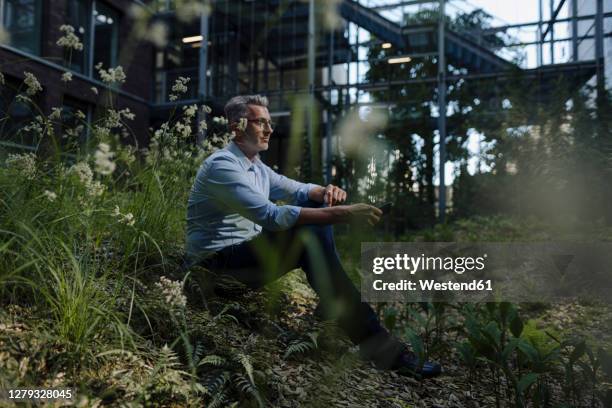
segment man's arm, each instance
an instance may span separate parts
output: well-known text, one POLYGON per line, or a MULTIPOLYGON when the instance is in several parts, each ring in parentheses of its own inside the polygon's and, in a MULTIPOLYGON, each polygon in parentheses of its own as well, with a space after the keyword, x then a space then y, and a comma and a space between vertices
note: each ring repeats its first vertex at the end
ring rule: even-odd
POLYGON ((325 187, 321 186, 316 186, 310 189, 308 193, 308 198, 313 201, 321 203, 325 203, 331 206, 341 203, 345 202, 347 197, 347 193, 339 187, 330 184, 325 187))
POLYGON ((382 210, 370 205, 361 203, 360 204, 333 206, 335 207, 315 208, 308 208, 304 207, 300 209, 300 213, 297 220, 296 225, 311 224, 332 224, 358 222, 366 222, 373 226, 379 221, 382 214, 382 210))

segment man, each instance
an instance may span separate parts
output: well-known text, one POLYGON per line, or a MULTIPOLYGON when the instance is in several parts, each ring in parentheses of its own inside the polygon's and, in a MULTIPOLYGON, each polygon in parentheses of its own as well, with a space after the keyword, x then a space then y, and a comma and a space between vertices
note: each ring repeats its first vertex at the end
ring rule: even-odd
POLYGON ((382 214, 378 208, 365 204, 342 205, 348 195, 341 188, 331 185, 325 187, 297 182, 276 173, 261 161, 258 154, 268 149, 273 126, 267 107, 267 98, 258 95, 233 97, 225 107, 226 118, 235 137, 227 147, 214 153, 205 160, 198 172, 189 197, 187 219, 187 254, 189 265, 200 263, 216 273, 232 276, 252 288, 260 287, 300 266, 306 274, 308 281, 319 297, 321 314, 327 318, 334 318, 355 344, 359 344, 362 357, 373 361, 378 367, 428 377, 441 373, 440 365, 431 363, 420 364, 412 353, 382 327, 370 305, 361 302, 360 295, 346 274, 337 255, 331 225, 337 223, 366 222, 372 225, 378 222, 382 214), (278 205, 270 200, 291 201, 292 205, 278 205))

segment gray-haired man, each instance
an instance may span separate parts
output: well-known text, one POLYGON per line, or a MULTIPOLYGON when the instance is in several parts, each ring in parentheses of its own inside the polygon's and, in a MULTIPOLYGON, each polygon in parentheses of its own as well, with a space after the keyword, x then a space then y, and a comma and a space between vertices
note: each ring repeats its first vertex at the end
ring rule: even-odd
POLYGON ((377 223, 382 213, 378 208, 365 204, 343 205, 347 192, 334 185, 323 186, 301 183, 276 173, 260 160, 258 153, 267 150, 274 126, 267 108, 267 98, 257 95, 233 97, 226 105, 225 113, 235 137, 227 147, 214 153, 205 160, 198 172, 189 197, 187 219, 187 254, 190 265, 201 263, 215 272, 232 276, 253 288, 261 287, 295 268, 303 269, 311 286, 319 296, 323 317, 334 318, 355 344, 359 344, 362 355, 382 368, 393 369, 428 377, 441 373, 440 365, 430 363, 420 364, 404 345, 389 334, 380 324, 374 312, 368 304, 362 303, 358 292, 344 270, 336 251, 331 224, 355 222, 377 223), (278 256, 280 266, 272 269, 264 267, 265 257, 278 256), (276 205, 277 200, 289 201, 293 205, 276 205))

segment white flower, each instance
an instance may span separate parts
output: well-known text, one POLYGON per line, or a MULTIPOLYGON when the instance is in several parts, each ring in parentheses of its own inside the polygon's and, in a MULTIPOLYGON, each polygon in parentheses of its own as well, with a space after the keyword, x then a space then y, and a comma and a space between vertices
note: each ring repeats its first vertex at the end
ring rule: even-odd
POLYGON ((198 129, 200 133, 205 131, 206 129, 207 131, 207 122, 204 120, 200 121, 200 122, 198 126, 198 129))
POLYGON ((176 96, 178 95, 171 94, 169 97, 169 101, 176 101, 178 97, 176 96))
POLYGON ((59 120, 61 117, 62 108, 53 107, 52 109, 52 113, 49 115, 49 119, 54 120, 59 120))
POLYGON ((93 172, 87 162, 84 161, 74 164, 68 171, 68 174, 76 174, 79 179, 86 189, 88 195, 94 197, 99 196, 103 194, 105 190, 105 186, 98 181, 93 181, 93 172))
POLYGON ((75 115, 78 119, 82 119, 82 120, 86 118, 86 117, 85 113, 80 110, 77 110, 75 114, 75 115))
POLYGON ((99 93, 98 89, 96 87, 92 87, 90 88, 92 92, 96 95, 100 94, 99 93))
POLYGON ((238 129, 242 131, 245 131, 247 127, 248 121, 246 118, 241 118, 237 126, 238 129))
POLYGON ((46 189, 43 193, 43 194, 48 200, 52 202, 56 200, 57 196, 58 195, 54 192, 47 190, 46 189))
POLYGON ((99 63, 94 67, 97 69, 100 76, 103 82, 110 85, 117 83, 121 83, 125 82, 126 76, 121 65, 114 68, 110 68, 106 70, 102 68, 103 64, 99 63))
POLYGON ((220 125, 225 125, 228 123, 227 119, 221 116, 218 116, 213 118, 213 122, 220 125))
POLYGON ((158 48, 162 48, 166 46, 168 42, 168 38, 169 30, 167 25, 160 21, 158 21, 153 23, 150 27, 148 31, 148 40, 152 43, 158 48))
POLYGON ((174 307, 183 308, 186 306, 187 300, 186 296, 183 293, 182 283, 179 281, 173 281, 169 279, 162 275, 159 282, 154 285, 159 288, 166 302, 170 307, 174 307))
POLYGON ((68 169, 68 174, 76 174, 79 179, 81 183, 87 186, 92 182, 93 178, 93 172, 90 167, 88 163, 84 161, 82 161, 75 164, 68 169))
POLYGON ((61 81, 65 82, 69 82, 72 81, 73 76, 71 72, 64 72, 61 77, 61 81))
POLYGON ((13 169, 17 171, 25 177, 30 180, 34 179, 36 175, 36 158, 35 154, 31 153, 25 153, 23 154, 9 154, 5 162, 6 166, 13 169))
POLYGON ((112 215, 116 218, 118 222, 129 226, 133 226, 135 224, 135 220, 133 214, 131 213, 122 214, 119 207, 115 206, 113 210, 112 215))
MULTIPOLYGON (((4 76, 2 72, 0 72, 0 85, 4 85, 5 84, 5 80, 4 76)), ((1 44, 1 40, 0 42, 1 44)))
POLYGON ((40 84, 36 77, 31 73, 26 71, 24 71, 24 77, 25 75, 24 84, 27 86, 26 93, 31 96, 35 95, 38 92, 43 90, 43 89, 40 84))
POLYGON ((203 112, 207 114, 209 114, 213 111, 212 110, 209 106, 205 105, 201 105, 203 106, 201 107, 203 112))
POLYGON ((65 34, 61 37, 60 37, 56 43, 59 46, 80 51, 83 50, 83 45, 78 37, 75 33, 74 27, 67 25, 61 25, 60 30, 65 34))
POLYGON ((191 126, 188 124, 184 124, 180 122, 176 122, 175 127, 176 131, 184 138, 186 138, 190 136, 192 131, 191 126))
POLYGON ((197 105, 193 104, 195 105, 185 106, 183 108, 185 117, 194 117, 197 111, 197 105))
POLYGON ((190 78, 182 77, 182 76, 177 79, 172 87, 172 91, 176 93, 184 93, 188 91, 188 89, 186 85, 190 80, 190 78))
POLYGON ((114 155, 114 153, 110 151, 110 146, 105 143, 100 143, 97 150, 94 155, 95 161, 95 171, 102 175, 109 175, 113 173, 116 168, 116 164, 111 160, 114 155))

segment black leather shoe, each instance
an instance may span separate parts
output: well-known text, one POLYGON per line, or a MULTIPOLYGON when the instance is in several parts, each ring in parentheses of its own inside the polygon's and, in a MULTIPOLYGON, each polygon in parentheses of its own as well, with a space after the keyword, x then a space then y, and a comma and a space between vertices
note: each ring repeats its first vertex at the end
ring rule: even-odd
POLYGON ((426 361, 422 364, 420 363, 418 358, 411 352, 405 351, 396 357, 396 358, 390 370, 395 370, 398 374, 403 375, 418 377, 423 379, 436 377, 442 373, 442 369, 441 365, 433 362, 426 361))

